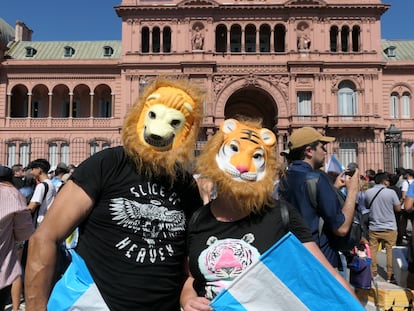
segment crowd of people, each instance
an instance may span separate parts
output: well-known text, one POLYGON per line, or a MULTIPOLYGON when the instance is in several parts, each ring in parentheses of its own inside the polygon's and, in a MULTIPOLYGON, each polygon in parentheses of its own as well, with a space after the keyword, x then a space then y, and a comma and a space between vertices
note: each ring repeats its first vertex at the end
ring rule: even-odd
POLYGON ((8 258, 2 263, 0 278, 0 311, 8 299, 13 300, 13 311, 18 309, 23 286, 27 310, 88 310, 92 304, 97 310, 157 310, 174 311, 211 310, 210 301, 290 230, 304 246, 349 295, 348 301, 353 310, 359 310, 354 304, 358 299, 344 273, 349 263, 348 255, 356 248, 368 245, 373 258, 371 267, 374 278, 377 273, 375 256, 381 242, 387 253, 387 281, 393 282, 391 247, 407 240, 407 221, 414 219, 411 215, 414 200, 413 171, 400 169, 395 175, 368 169, 365 175, 360 172, 356 163, 350 164, 347 170, 335 173, 323 171, 327 153, 326 144, 336 140, 308 126, 295 130, 289 138, 288 149, 282 152, 289 164, 285 171, 277 161, 274 134, 261 126, 261 122, 245 117, 225 120, 193 165, 194 147, 202 117, 204 93, 188 81, 159 78, 148 86, 126 116, 122 132, 123 146, 109 148, 90 157, 74 169, 63 162, 52 168, 46 159, 36 159, 27 166, 0 167, 0 200, 14 203, 0 209, 0 228, 7 228, 7 244, 1 243, 0 255, 8 258), (60 265, 59 253, 64 241, 79 228, 80 237, 75 250, 70 250, 71 263, 68 268, 60 265), (362 232, 360 239, 351 243, 348 237, 355 223, 356 211, 360 211, 362 232), (8 265, 9 275, 4 275, 3 265, 8 265), (287 217, 282 211, 286 204, 287 217))
POLYGON ((25 167, 21 164, 15 164, 10 167, 0 165, 0 200, 1 204, 0 215, 0 225, 1 229, 0 244, 0 310, 3 310, 6 304, 11 304, 13 311, 19 310, 22 301, 24 289, 24 272, 27 259, 27 250, 29 237, 40 224, 59 190, 74 170, 75 165, 69 166, 62 162, 58 164, 56 168, 51 168, 50 163, 44 159, 36 159, 25 167))

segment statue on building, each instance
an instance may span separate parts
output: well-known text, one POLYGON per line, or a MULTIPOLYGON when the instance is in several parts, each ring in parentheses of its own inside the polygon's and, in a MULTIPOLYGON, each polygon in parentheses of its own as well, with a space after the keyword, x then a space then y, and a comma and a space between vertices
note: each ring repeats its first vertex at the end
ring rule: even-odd
POLYGON ((302 26, 301 24, 300 29, 298 32, 298 49, 299 51, 304 50, 309 50, 310 48, 311 42, 310 37, 307 30, 303 24, 302 26))
POLYGON ((201 31, 199 27, 200 26, 196 26, 193 32, 192 41, 192 49, 195 50, 203 50, 204 46, 204 35, 201 31))

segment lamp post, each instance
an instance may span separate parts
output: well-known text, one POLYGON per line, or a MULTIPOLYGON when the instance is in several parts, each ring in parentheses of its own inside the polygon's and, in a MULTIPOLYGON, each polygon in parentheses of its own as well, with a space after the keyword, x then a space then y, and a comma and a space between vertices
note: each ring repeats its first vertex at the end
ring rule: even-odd
POLYGON ((396 124, 391 124, 389 128, 388 129, 384 131, 385 140, 385 144, 387 152, 387 155, 390 155, 390 161, 385 161, 387 165, 386 166, 386 171, 388 168, 392 172, 394 172, 396 168, 400 166, 400 147, 402 140, 402 130, 398 129, 395 125, 396 124))

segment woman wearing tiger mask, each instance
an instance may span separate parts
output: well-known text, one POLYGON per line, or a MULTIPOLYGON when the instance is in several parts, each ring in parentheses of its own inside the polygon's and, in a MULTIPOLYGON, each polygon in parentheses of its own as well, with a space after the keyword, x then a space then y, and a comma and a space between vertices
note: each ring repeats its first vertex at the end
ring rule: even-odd
MULTIPOLYGON (((261 127, 261 121, 246 119, 226 119, 213 138, 209 140, 203 151, 196 161, 195 172, 207 178, 217 187, 217 197, 195 212, 189 224, 188 236, 189 276, 185 283, 181 295, 181 304, 184 311, 201 310, 214 310, 209 304, 214 297, 231 283, 249 266, 258 260, 259 256, 285 235, 290 230, 299 240, 334 276, 353 296, 352 290, 342 277, 329 264, 312 239, 312 235, 306 227, 296 209, 284 204, 285 209, 288 213, 288 220, 284 221, 279 204, 271 199, 277 166, 275 145, 277 137, 269 130, 261 127)), ((209 183, 202 178, 199 185, 199 189, 208 189, 209 183)), ((272 310, 289 310, 276 305, 272 310)))

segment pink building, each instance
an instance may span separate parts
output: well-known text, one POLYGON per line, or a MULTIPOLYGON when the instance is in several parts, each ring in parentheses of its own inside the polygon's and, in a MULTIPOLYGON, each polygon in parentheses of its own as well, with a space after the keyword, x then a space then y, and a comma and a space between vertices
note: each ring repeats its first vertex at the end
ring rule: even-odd
POLYGON ((122 22, 122 41, 31 42, 31 31, 23 22, 17 22, 15 30, 0 20, 0 163, 11 165, 18 162, 26 164, 34 158, 46 157, 53 165, 61 161, 77 164, 98 150, 120 144, 120 133, 124 116, 144 85, 159 75, 188 78, 207 90, 204 121, 197 148, 202 148, 203 144, 225 118, 240 114, 262 117, 266 126, 277 134, 279 150, 284 150, 290 131, 303 126, 312 126, 329 135, 338 137, 328 148, 345 165, 350 162, 358 162, 362 170, 370 168, 392 171, 396 166, 413 167, 411 147, 414 141, 413 101, 414 83, 414 41, 389 41, 380 39, 380 17, 390 7, 379 0, 310 0, 253 1, 192 0, 124 0, 115 9, 122 22))

